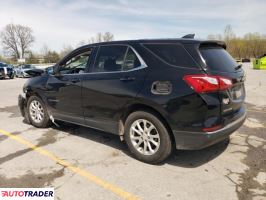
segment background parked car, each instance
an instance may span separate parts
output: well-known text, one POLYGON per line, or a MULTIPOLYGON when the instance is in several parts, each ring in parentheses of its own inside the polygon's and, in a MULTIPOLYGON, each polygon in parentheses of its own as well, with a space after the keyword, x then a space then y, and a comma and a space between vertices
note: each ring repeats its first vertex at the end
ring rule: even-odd
POLYGON ((27 75, 28 73, 29 77, 34 77, 39 76, 45 72, 45 70, 43 69, 33 68, 35 69, 31 69, 27 70, 27 75))
POLYGON ((32 65, 28 64, 24 64, 26 65, 21 65, 17 67, 16 72, 16 76, 19 77, 25 78, 27 77, 31 77, 31 75, 27 73, 31 70, 34 69, 36 69, 36 67, 32 65))
POLYGON ((248 58, 243 58, 242 61, 242 63, 246 62, 250 62, 250 59, 248 58))
POLYGON ((0 78, 4 78, 9 77, 11 79, 13 79, 15 76, 15 72, 13 66, 11 65, 5 64, 7 63, 0 62, 0 78))

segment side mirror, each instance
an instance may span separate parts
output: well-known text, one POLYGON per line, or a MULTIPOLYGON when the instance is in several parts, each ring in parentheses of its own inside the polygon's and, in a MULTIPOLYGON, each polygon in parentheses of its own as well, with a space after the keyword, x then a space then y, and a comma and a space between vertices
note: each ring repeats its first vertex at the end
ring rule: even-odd
POLYGON ((49 67, 45 69, 46 74, 50 75, 54 74, 54 68, 53 67, 49 67))
POLYGON ((59 78, 63 76, 62 75, 59 70, 59 66, 55 65, 54 67, 53 65, 53 73, 52 73, 55 77, 59 78))

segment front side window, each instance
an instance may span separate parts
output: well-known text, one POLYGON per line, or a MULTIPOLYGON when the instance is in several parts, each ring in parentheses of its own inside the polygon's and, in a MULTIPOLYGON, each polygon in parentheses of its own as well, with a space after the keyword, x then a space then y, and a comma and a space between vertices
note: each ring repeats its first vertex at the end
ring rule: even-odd
POLYGON ((87 66, 87 64, 92 52, 92 49, 91 49, 89 50, 88 50, 72 57, 61 64, 60 65, 59 70, 61 74, 77 74, 84 73, 87 66))
POLYGON ((138 67, 142 65, 141 64, 137 56, 131 48, 127 46, 123 45, 112 45, 108 46, 102 46, 99 48, 97 56, 94 67, 92 71, 95 72, 110 72, 127 71, 138 67))

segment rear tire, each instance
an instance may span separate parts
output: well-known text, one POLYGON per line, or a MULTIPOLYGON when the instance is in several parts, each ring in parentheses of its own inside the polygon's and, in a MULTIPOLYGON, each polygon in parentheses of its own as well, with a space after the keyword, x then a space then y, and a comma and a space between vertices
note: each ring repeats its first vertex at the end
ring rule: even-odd
POLYGON ((10 79, 14 79, 15 75, 13 74, 9 76, 10 79))
POLYGON ((45 128, 49 126, 51 124, 47 110, 45 105, 39 97, 35 96, 31 96, 28 101, 27 104, 27 112, 30 123, 34 126, 38 128, 45 128))
POLYGON ((171 138, 166 127, 162 121, 154 114, 150 112, 137 111, 130 114, 127 119, 125 123, 125 140, 130 151, 134 157, 141 161, 152 164, 157 164, 163 161, 171 154, 173 146, 172 143, 171 138))

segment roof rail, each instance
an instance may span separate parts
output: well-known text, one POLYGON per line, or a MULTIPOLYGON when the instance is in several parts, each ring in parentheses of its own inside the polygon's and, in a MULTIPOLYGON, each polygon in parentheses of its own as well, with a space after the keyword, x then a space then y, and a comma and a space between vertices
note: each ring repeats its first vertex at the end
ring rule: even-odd
POLYGON ((185 38, 194 39, 195 35, 196 34, 188 34, 184 36, 181 38, 185 38))

